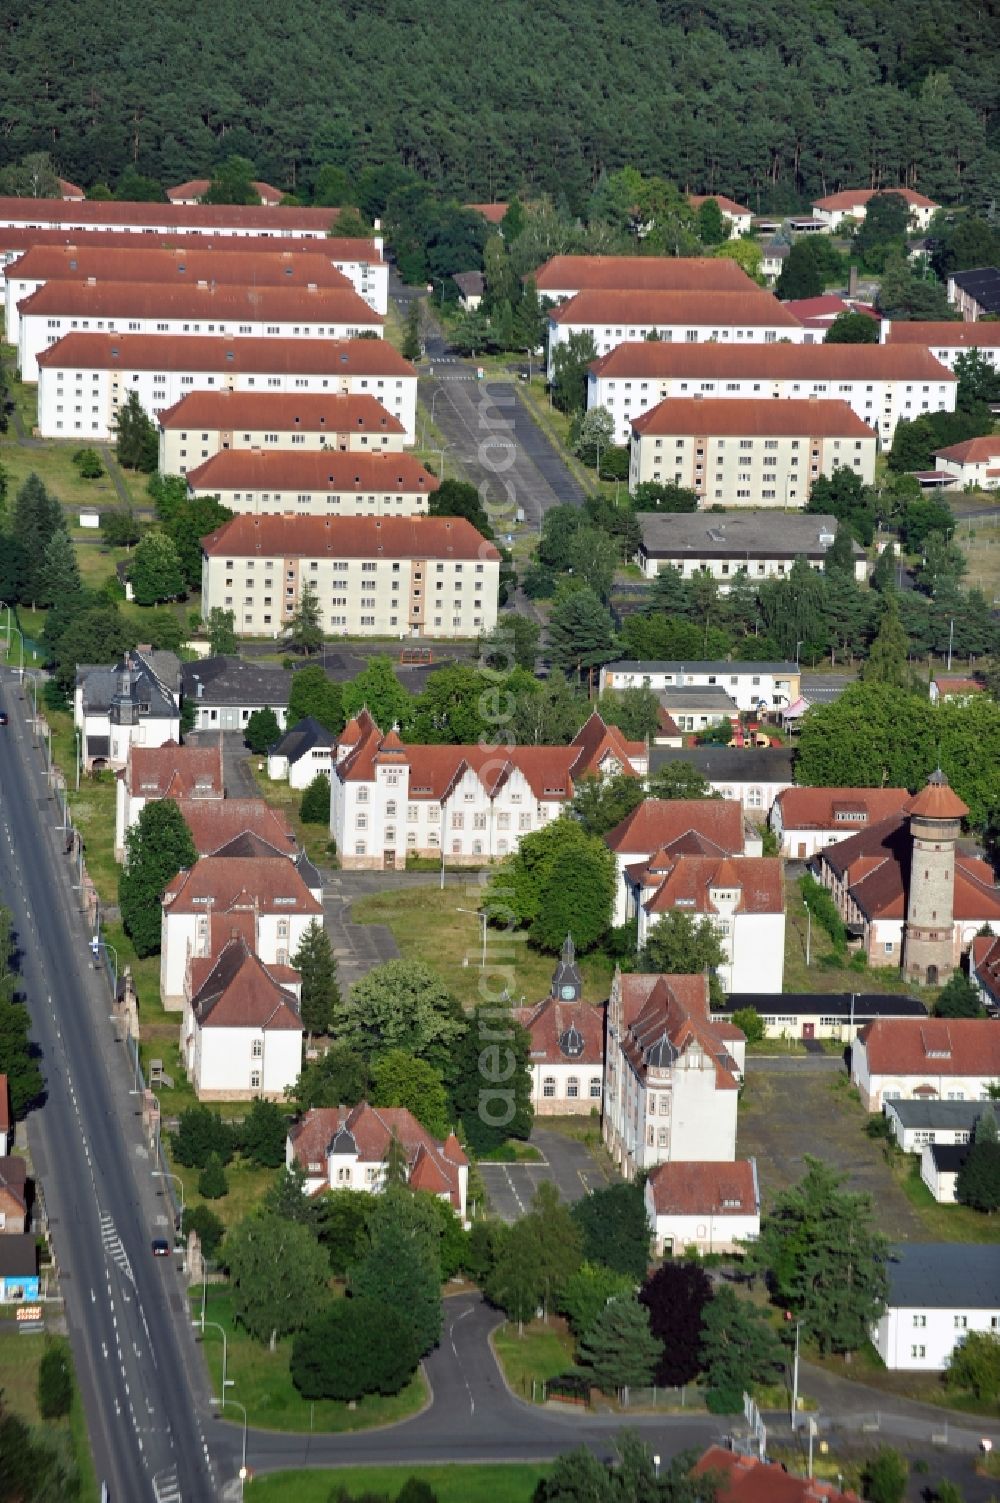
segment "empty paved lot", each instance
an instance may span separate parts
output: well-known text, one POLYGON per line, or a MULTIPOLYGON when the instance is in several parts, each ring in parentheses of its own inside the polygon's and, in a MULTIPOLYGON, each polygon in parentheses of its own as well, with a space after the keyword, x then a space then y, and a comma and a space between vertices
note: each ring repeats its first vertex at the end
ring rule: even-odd
POLYGON ((868 1138, 863 1130, 866 1117, 838 1083, 846 1078, 825 1069, 784 1069, 780 1072, 750 1068, 739 1109, 738 1156, 756 1156, 764 1205, 772 1203, 776 1194, 802 1177, 806 1153, 822 1160, 848 1175, 848 1187, 871 1194, 882 1230, 893 1240, 927 1240, 926 1228, 891 1175, 879 1143, 868 1138))
POLYGON ((540 1183, 553 1182, 566 1202, 573 1203, 591 1190, 603 1188, 615 1180, 612 1171, 590 1153, 585 1144, 551 1129, 535 1126, 530 1142, 542 1155, 542 1161, 531 1163, 481 1163, 479 1167, 493 1212, 506 1222, 514 1221, 531 1209, 532 1200, 540 1183))

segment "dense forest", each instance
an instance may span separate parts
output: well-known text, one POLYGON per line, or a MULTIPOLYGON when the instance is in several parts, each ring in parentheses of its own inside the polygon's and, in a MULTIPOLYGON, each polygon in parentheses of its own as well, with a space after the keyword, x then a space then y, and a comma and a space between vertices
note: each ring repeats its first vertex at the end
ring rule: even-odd
POLYGON ((846 184, 909 185, 947 202, 988 208, 1000 182, 1000 56, 996 0, 907 0, 703 0, 504 0, 489 6, 461 0, 303 0, 293 7, 264 0, 222 0, 196 7, 174 0, 139 7, 126 0, 77 0, 71 8, 26 0, 5 8, 0 54, 0 168, 34 151, 48 151, 64 175, 85 185, 116 182, 131 169, 167 185, 203 173, 233 153, 248 157, 264 179, 308 199, 322 165, 340 166, 352 179, 365 169, 399 162, 458 198, 481 200, 546 191, 579 213, 602 175, 628 164, 694 191, 723 191, 765 211, 791 210, 846 184))

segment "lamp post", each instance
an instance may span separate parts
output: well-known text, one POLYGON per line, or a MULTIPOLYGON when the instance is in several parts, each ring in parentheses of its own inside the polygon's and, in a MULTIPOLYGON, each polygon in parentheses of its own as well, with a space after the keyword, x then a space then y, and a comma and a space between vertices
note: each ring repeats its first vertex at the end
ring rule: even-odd
POLYGON ((162 1170, 152 1171, 152 1177, 166 1178, 177 1183, 180 1188, 180 1217, 182 1226, 185 1207, 185 1200, 184 1183, 180 1176, 168 1171, 162 1170))
POLYGON ((5 602, 0 601, 0 607, 7 610, 7 626, 6 630, 7 640, 7 650, 9 654, 11 632, 17 633, 19 641, 19 662, 18 675, 19 683, 23 682, 24 664, 24 644, 22 631, 13 624, 11 616, 11 607, 5 602))
POLYGON ((799 650, 803 644, 804 646, 803 640, 796 641, 795 654, 795 665, 797 669, 799 666, 799 650))
MULTIPOLYGON (((797 1427, 798 1399, 799 1353, 801 1320, 795 1320, 795 1337, 793 1363, 792 1395, 791 1404, 791 1426, 794 1432, 797 1427)), ((785 1321, 791 1321, 793 1317, 791 1311, 785 1311, 785 1321)))
POLYGON ((113 979, 112 983, 113 1001, 117 999, 117 988, 119 965, 117 948, 101 936, 100 929, 100 917, 98 913, 97 929, 91 941, 92 953, 97 960, 102 947, 105 951, 110 951, 113 957, 112 963, 113 967, 113 979))
POLYGON ((246 1459, 247 1449, 247 1431, 248 1425, 246 1408, 243 1404, 231 1397, 227 1397, 224 1391, 221 1402, 214 1398, 210 1402, 218 1405, 223 1411, 227 1403, 234 1405, 241 1410, 243 1417, 241 1464, 239 1474, 239 1479, 241 1484, 240 1497, 243 1498, 245 1482, 249 1476, 246 1459))
POLYGON ((445 477, 444 474, 444 467, 445 463, 444 458, 445 453, 452 447, 452 444, 448 443, 436 447, 434 451, 439 455, 439 480, 443 481, 445 477))
POLYGON ((227 1339, 225 1330, 219 1323, 206 1319, 203 1312, 200 1322, 196 1321, 192 1323, 196 1329, 200 1325, 203 1338, 206 1326, 211 1326, 219 1330, 223 1341, 222 1388, 222 1401, 224 1405, 226 1389, 229 1385, 227 1377, 227 1339))
POLYGON ((456 907, 456 911, 468 914, 481 920, 483 926, 482 941, 481 969, 485 970, 486 962, 486 953, 487 933, 488 915, 481 910, 472 910, 462 907, 456 907))

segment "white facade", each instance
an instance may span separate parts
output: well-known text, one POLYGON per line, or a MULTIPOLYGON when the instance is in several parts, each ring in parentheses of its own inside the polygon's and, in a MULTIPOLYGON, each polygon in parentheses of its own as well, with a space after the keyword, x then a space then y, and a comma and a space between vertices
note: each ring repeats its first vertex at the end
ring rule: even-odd
POLYGON ((195 207, 168 204, 97 201, 67 202, 52 199, 0 197, 0 228, 16 228, 120 232, 168 235, 180 232, 188 235, 272 237, 325 240, 334 230, 339 211, 335 208, 202 205, 195 207))
MULTIPOLYGON (((816 201, 811 206, 815 220, 831 233, 837 231, 846 220, 860 222, 865 219, 871 198, 879 195, 871 189, 842 190, 816 201)), ((927 230, 934 214, 940 205, 909 189, 888 187, 879 191, 901 197, 907 202, 911 227, 920 233, 927 230)))
MULTIPOLYGON (((732 1165, 735 1172, 749 1167, 752 1190, 750 1197, 742 1194, 742 1181, 748 1177, 745 1173, 739 1174, 739 1188, 732 1198, 733 1204, 726 1204, 725 1191, 720 1200, 710 1190, 699 1205, 691 1207, 689 1195, 684 1198, 686 1203, 670 1209, 658 1207, 654 1173, 645 1183, 644 1202, 653 1241, 653 1252, 656 1257, 679 1256, 692 1247, 699 1256, 741 1252, 747 1242, 756 1240, 760 1233, 760 1199, 756 1162, 752 1158, 747 1166, 739 1163, 732 1165)), ((699 1163, 691 1165, 695 1186, 702 1177, 710 1183, 713 1177, 711 1166, 699 1163)))
MULTIPOLYGON (((714 911, 708 914, 694 913, 695 921, 708 916, 718 933, 725 960, 717 969, 718 977, 726 993, 752 991, 775 994, 782 992, 785 936, 785 912, 745 913, 736 910, 739 893, 713 889, 714 911)), ((643 949, 650 932, 664 915, 650 912, 640 903, 638 910, 638 947, 643 949)))
POLYGON ((226 369, 222 356, 217 370, 172 364, 165 352, 161 369, 43 364, 38 373, 38 429, 41 437, 113 440, 117 410, 134 390, 142 407, 154 422, 159 411, 173 405, 194 390, 336 393, 373 396, 404 426, 407 442, 415 441, 417 374, 402 376, 338 372, 332 359, 329 371, 298 372, 282 368, 283 362, 276 359, 274 372, 226 369))
MULTIPOLYGON (((166 1011, 178 1010, 184 1005, 185 975, 189 960, 209 956, 210 907, 194 912, 172 912, 164 907, 161 923, 161 954, 160 977, 161 1000, 166 1011)), ((288 965, 311 921, 323 924, 322 908, 317 904, 307 912, 286 911, 280 908, 269 911, 259 910, 256 917, 256 953, 265 965, 288 965)))
POLYGON ((862 1103, 869 1112, 880 1111, 885 1103, 895 1100, 918 1100, 929 1094, 943 1101, 985 1101, 989 1099, 989 1086, 998 1083, 997 1074, 981 1073, 955 1074, 935 1071, 933 1058, 928 1058, 919 1073, 873 1073, 870 1069, 865 1041, 859 1038, 852 1051, 851 1077, 861 1096, 862 1103))
MULTIPOLYGON (((727 322, 724 301, 720 304, 720 312, 702 322, 683 320, 670 324, 639 318, 626 322, 572 322, 570 317, 550 317, 548 323, 548 380, 554 377, 554 351, 573 334, 591 334, 598 357, 605 355, 623 343, 645 341, 655 334, 661 341, 678 344, 715 342, 735 345, 749 343, 772 344, 784 339, 796 345, 805 342, 806 329, 793 319, 776 316, 772 323, 727 322)), ((723 301, 726 294, 715 294, 723 301)))
POLYGON ((186 1071, 200 1101, 254 1099, 285 1100, 286 1087, 293 1086, 302 1068, 302 1030, 201 1025, 193 1014, 191 1002, 186 1000, 181 1028, 181 1051, 186 1071))
POLYGON ((256 450, 263 453, 272 452, 291 453, 329 450, 367 454, 399 453, 403 448, 406 438, 405 432, 373 431, 366 427, 332 432, 326 428, 288 430, 274 424, 268 430, 234 427, 225 431, 192 423, 188 428, 165 426, 160 422, 158 468, 161 474, 185 475, 223 450, 256 450))
POLYGON ((801 678, 799 667, 793 663, 685 662, 677 661, 624 661, 603 666, 600 676, 600 692, 644 686, 658 693, 664 689, 682 686, 723 688, 740 711, 755 712, 763 705, 772 710, 785 708, 799 697, 801 678))
POLYGON ((958 1169, 942 1167, 935 1160, 932 1144, 921 1147, 920 1168, 921 1179, 939 1204, 957 1204, 957 1187, 958 1169))
POLYGON ((889 1306, 872 1332, 873 1343, 889 1371, 942 1371, 947 1367, 956 1346, 970 1332, 987 1332, 995 1335, 1000 1329, 1000 1301, 989 1308, 981 1309, 960 1305, 962 1287, 956 1282, 954 1308, 914 1307, 889 1306))
POLYGON ((286 756, 270 754, 267 761, 267 776, 273 781, 287 781, 292 789, 303 791, 320 773, 332 778, 334 751, 334 747, 314 747, 290 764, 286 756))
MULTIPOLYGON (((203 315, 174 316, 165 312, 103 315, 49 311, 34 312, 29 303, 21 304, 18 347, 18 365, 22 381, 33 384, 39 380, 38 355, 72 332, 89 332, 190 337, 239 337, 289 339, 354 339, 365 333, 382 338, 383 324, 366 307, 362 313, 359 300, 358 312, 334 322, 321 307, 311 313, 305 309, 294 317, 256 316, 250 304, 237 315, 214 314, 209 306, 203 315)), ((126 292, 143 284, 115 284, 126 292)), ((346 291, 341 295, 355 301, 346 291)))
MULTIPOLYGON (((727 595, 734 578, 745 573, 751 582, 787 577, 800 556, 818 573, 824 569, 826 553, 836 538, 837 522, 832 516, 790 512, 779 520, 773 512, 738 511, 716 519, 705 513, 680 514, 638 513, 642 539, 636 560, 645 578, 654 579, 662 568, 673 567, 687 580, 706 573, 716 581, 720 595, 727 595)), ((853 542, 854 578, 861 584, 867 579, 867 558, 860 546, 853 542)))

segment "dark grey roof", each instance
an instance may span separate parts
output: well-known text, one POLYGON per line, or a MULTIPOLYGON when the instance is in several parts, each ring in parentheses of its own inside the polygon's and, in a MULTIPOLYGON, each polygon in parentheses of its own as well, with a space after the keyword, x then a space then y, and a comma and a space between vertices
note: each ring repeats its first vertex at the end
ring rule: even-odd
POLYGON ((972 1131, 982 1109, 982 1103, 977 1101, 917 1100, 892 1100, 885 1102, 885 1112, 896 1116, 903 1128, 914 1130, 939 1129, 972 1131))
POLYGON ((485 280, 484 275, 481 271, 472 270, 453 274, 452 279, 458 287, 463 296, 482 296, 485 289, 485 280))
POLYGON ((29 1234, 0 1235, 0 1277, 23 1278, 38 1276, 38 1257, 36 1239, 29 1234))
POLYGON ((96 736, 88 735, 86 739, 86 756, 91 759, 106 758, 110 755, 110 738, 106 736, 96 736))
POLYGON ((985 312, 991 313, 1000 312, 1000 269, 992 266, 951 273, 949 279, 964 292, 974 299, 985 312))
POLYGON ((717 709, 725 713, 736 710, 736 704, 722 685, 668 685, 656 691, 661 703, 668 708, 676 706, 682 709, 695 705, 706 706, 717 709))
POLYGON ((255 708, 287 708, 293 673, 284 669, 261 665, 235 657, 219 656, 181 665, 182 696, 198 703, 216 706, 233 706, 255 708))
POLYGON ((890 1307, 965 1310, 988 1310, 1000 1313, 1000 1261, 996 1246, 959 1243, 910 1243, 892 1247, 887 1265, 889 1288, 888 1303, 890 1307))
POLYGON ((763 783, 791 783, 794 752, 788 747, 765 748, 694 747, 690 748, 670 748, 653 746, 650 750, 650 769, 653 774, 663 767, 676 762, 687 762, 712 781, 751 781, 763 783))
POLYGON ((678 1051, 665 1032, 655 1042, 644 1051, 646 1064, 653 1068, 664 1068, 672 1065, 678 1057, 678 1051))
MULTIPOLYGON (((702 513, 638 513, 637 518, 642 534, 642 550, 651 557, 691 559, 718 557, 731 559, 786 558, 801 554, 816 559, 822 559, 835 538, 838 523, 832 515, 766 511, 727 512, 724 516, 702 513)), ((852 542, 852 553, 857 560, 865 555, 858 542, 852 542)))
POLYGON ((179 674, 179 661, 173 653, 143 654, 131 651, 115 665, 81 666, 77 668, 76 681, 82 688, 82 706, 85 714, 108 714, 114 723, 130 724, 139 719, 173 719, 177 716, 176 685, 179 674))
POLYGON ((298 873, 307 887, 313 890, 321 889, 323 885, 323 879, 318 869, 311 861, 303 850, 295 859, 294 864, 298 873))
POLYGON ((796 676, 801 671, 798 665, 790 661, 692 660, 621 660, 605 665, 605 673, 628 672, 641 674, 660 673, 704 673, 722 676, 754 676, 764 673, 783 673, 796 676))
POLYGON ((280 849, 251 830, 244 830, 219 848, 211 852, 212 857, 224 859, 273 859, 277 857, 287 857, 289 853, 287 849, 280 849))
POLYGON ((958 1173, 967 1158, 970 1144, 928 1144, 930 1153, 938 1173, 958 1173))
MULTIPOLYGON (((815 994, 757 993, 730 993, 721 1001, 712 1003, 712 1013, 723 1017, 741 1008, 753 1007, 760 1014, 775 1015, 830 1016, 849 1021, 852 1014, 851 993, 815 994)), ((882 1017, 927 1017, 926 1007, 920 999, 906 995, 856 993, 853 999, 853 1015, 855 1022, 872 1020, 882 1017)), ((893 1107, 910 1103, 893 1102, 893 1107)))
POLYGON ((332 1139, 328 1149, 329 1153, 337 1154, 356 1155, 358 1151, 356 1141, 350 1130, 345 1126, 341 1126, 337 1131, 332 1139))
POLYGON ((336 740, 336 735, 323 726, 313 717, 307 716, 286 732, 270 749, 271 753, 286 757, 289 763, 294 763, 315 748, 332 747, 336 740))

